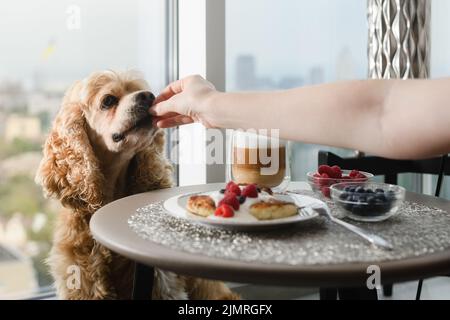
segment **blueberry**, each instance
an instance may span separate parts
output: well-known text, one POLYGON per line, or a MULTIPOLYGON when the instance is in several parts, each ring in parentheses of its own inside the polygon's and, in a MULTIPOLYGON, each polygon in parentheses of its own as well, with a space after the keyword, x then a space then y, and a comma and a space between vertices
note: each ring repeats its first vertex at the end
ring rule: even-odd
POLYGON ((381 212, 382 214, 386 213, 390 211, 392 207, 391 203, 387 202, 388 203, 383 204, 381 208, 381 212))
POLYGON ((223 194, 227 191, 225 189, 221 189, 220 192, 222 194, 223 194))
POLYGON ((373 196, 368 196, 367 199, 367 203, 371 206, 373 206, 376 202, 376 198, 373 196))
POLYGON ((350 194, 345 192, 343 193, 339 196, 340 199, 345 201, 346 200, 348 199, 350 195, 348 195, 350 194))
POLYGON ((354 189, 355 193, 348 193, 347 200, 353 202, 350 204, 345 204, 344 208, 356 215, 367 217, 374 217, 379 216, 385 214, 391 210, 395 200, 395 192, 391 191, 385 191, 381 188, 373 189, 365 189, 360 186, 354 189))
POLYGON ((260 193, 261 193, 261 189, 259 188, 257 188, 257 192, 260 193))
POLYGON ((365 193, 365 189, 362 187, 357 187, 355 190, 356 193, 365 193))
POLYGON ((358 202, 361 203, 366 203, 367 199, 365 195, 364 197, 363 195, 359 197, 358 202))
POLYGON ((363 215, 365 210, 364 206, 358 205, 354 205, 352 211, 352 213, 360 215, 363 215))
POLYGON ((245 196, 239 196, 238 199, 239 203, 242 204, 245 202, 246 198, 245 196))
POLYGON ((355 192, 356 188, 354 187, 349 187, 349 188, 348 192, 353 193, 355 192))

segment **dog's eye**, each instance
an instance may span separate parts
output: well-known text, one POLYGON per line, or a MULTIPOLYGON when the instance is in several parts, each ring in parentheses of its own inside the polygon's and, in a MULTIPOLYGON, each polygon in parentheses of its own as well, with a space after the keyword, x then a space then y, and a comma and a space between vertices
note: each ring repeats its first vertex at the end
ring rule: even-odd
POLYGON ((118 98, 112 95, 108 95, 103 99, 101 108, 106 110, 109 109, 118 104, 118 98))

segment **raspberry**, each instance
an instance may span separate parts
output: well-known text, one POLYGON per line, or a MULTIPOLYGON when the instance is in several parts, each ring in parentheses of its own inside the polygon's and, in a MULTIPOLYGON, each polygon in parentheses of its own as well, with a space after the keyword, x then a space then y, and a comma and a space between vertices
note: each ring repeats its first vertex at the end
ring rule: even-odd
MULTIPOLYGON (((318 173, 322 175, 325 173, 326 174, 331 178, 341 178, 339 177, 343 174, 342 173, 341 171, 337 172, 337 169, 333 169, 334 167, 333 168, 327 165, 321 165, 320 167, 319 165, 318 173)), ((340 171, 340 168, 339 169, 340 171)))
POLYGON ((227 190, 226 190, 224 194, 224 197, 230 196, 231 198, 231 196, 234 197, 238 197, 238 195, 231 191, 227 190))
POLYGON ((327 187, 322 187, 321 190, 322 193, 325 197, 330 198, 330 188, 326 186, 327 187))
POLYGON ((357 173, 359 174, 355 176, 355 179, 366 179, 367 178, 364 174, 360 173, 357 173))
POLYGON ((221 206, 222 210, 222 217, 225 218, 230 218, 234 216, 234 211, 232 207, 226 204, 225 204, 221 206))
POLYGON ((318 173, 322 175, 323 174, 325 173, 329 175, 333 175, 334 172, 330 166, 326 165, 320 165, 318 169, 318 173))
POLYGON ((330 184, 330 180, 329 180, 330 178, 328 174, 324 173, 322 174, 321 175, 319 180, 318 178, 319 185, 321 186, 325 186, 323 185, 328 186, 330 184))
POLYGON ((225 218, 229 218, 234 216, 234 211, 232 207, 226 204, 222 204, 222 205, 218 207, 215 211, 215 216, 217 216, 225 218))
POLYGON ((335 176, 334 174, 334 178, 341 178, 342 176, 342 171, 340 167, 336 165, 337 166, 334 166, 331 168, 334 172, 335 176))
POLYGON ((241 195, 246 197, 249 198, 256 198, 258 197, 258 193, 257 188, 255 184, 249 184, 251 185, 247 185, 242 191, 241 195))
POLYGON ((235 196, 240 196, 241 194, 241 190, 239 186, 235 183, 232 181, 230 181, 226 186, 226 191, 234 192, 233 193, 237 195, 235 196))
POLYGON ((240 205, 239 201, 234 193, 233 193, 225 196, 218 204, 219 207, 223 205, 224 204, 226 204, 230 206, 236 210, 239 210, 240 206, 240 205))
POLYGON ((313 179, 314 183, 318 184, 320 182, 321 176, 319 173, 315 173, 313 176, 313 179))
POLYGON ((354 178, 359 174, 361 173, 357 170, 352 170, 349 175, 351 178, 354 178))
POLYGON ((223 212, 222 207, 217 207, 215 211, 214 215, 219 217, 223 216, 223 212))

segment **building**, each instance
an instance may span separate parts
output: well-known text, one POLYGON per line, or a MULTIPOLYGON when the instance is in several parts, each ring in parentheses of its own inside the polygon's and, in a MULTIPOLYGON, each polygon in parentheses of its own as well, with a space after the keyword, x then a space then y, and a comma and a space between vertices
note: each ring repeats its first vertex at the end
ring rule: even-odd
POLYGON ((283 89, 288 89, 300 87, 304 85, 304 81, 303 78, 299 77, 291 77, 287 76, 289 77, 284 77, 281 79, 280 80, 278 84, 278 88, 283 89))
POLYGON ((51 118, 54 118, 58 110, 62 100, 63 96, 63 92, 58 92, 54 93, 41 91, 43 92, 34 92, 29 94, 27 103, 28 109, 28 114, 33 115, 37 115, 44 112, 47 112, 51 118))
POLYGON ((42 133, 40 120, 38 117, 30 116, 25 116, 13 114, 9 116, 6 120, 4 131, 4 137, 6 141, 10 142, 17 138, 27 140, 39 141, 42 133))
POLYGON ((20 110, 24 111, 26 107, 26 93, 21 83, 19 82, 14 82, 2 81, 0 84, 0 110, 8 111, 11 110, 20 110))

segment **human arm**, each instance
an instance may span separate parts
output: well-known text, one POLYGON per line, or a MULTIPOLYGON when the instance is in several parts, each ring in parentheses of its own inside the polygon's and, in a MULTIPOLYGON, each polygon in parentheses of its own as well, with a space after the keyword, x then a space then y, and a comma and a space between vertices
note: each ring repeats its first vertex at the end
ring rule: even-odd
POLYGON ((157 103, 152 110, 158 117, 158 126, 167 127, 197 121, 208 127, 240 129, 280 129, 280 136, 285 139, 359 150, 378 155, 393 158, 422 158, 450 152, 450 79, 432 80, 365 80, 344 82, 305 87, 282 91, 262 92, 224 93, 216 91, 212 85, 201 77, 195 76, 180 80, 170 85, 157 99, 157 103))

